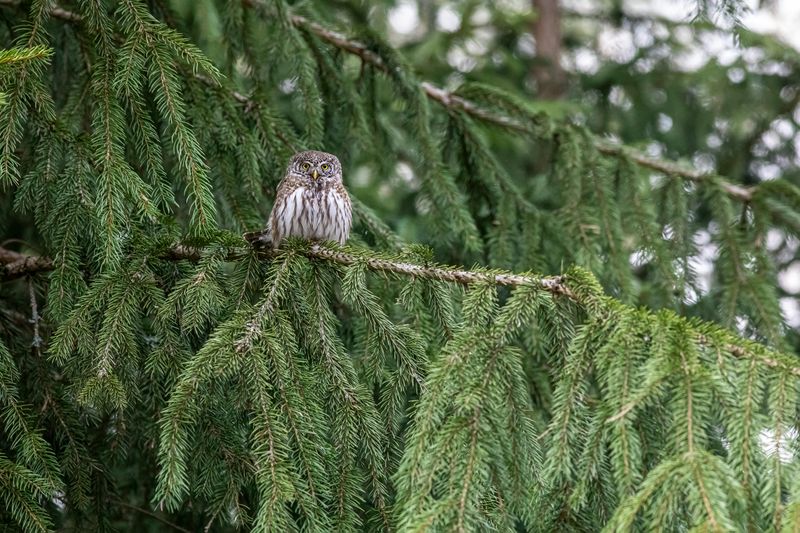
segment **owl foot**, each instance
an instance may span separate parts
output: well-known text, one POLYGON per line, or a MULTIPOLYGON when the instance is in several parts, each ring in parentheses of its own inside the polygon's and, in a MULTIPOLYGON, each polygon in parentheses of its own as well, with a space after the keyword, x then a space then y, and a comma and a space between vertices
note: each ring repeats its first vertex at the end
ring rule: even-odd
POLYGON ((268 246, 272 244, 271 232, 269 228, 259 231, 247 232, 242 235, 244 239, 250 243, 254 247, 264 247, 268 246))

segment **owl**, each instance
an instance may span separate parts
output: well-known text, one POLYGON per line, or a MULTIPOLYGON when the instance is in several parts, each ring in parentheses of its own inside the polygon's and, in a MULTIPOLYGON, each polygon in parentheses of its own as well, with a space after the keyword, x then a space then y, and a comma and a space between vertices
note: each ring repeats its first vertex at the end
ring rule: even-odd
POLYGON ((296 236, 319 241, 331 240, 343 245, 349 237, 352 221, 351 201, 342 181, 341 165, 337 157, 328 153, 317 151, 304 151, 296 154, 291 158, 285 175, 278 186, 276 198, 270 215, 268 227, 273 248, 277 248, 283 239, 290 236, 296 236))

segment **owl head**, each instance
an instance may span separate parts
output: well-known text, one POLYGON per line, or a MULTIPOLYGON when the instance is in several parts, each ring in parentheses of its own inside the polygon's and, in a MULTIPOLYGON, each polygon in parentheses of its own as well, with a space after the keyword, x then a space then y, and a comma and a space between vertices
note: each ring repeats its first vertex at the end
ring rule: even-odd
POLYGON ((338 159, 335 155, 329 153, 318 151, 303 151, 295 154, 290 161, 289 165, 288 172, 308 181, 309 186, 317 187, 321 187, 334 184, 342 179, 341 165, 338 159))

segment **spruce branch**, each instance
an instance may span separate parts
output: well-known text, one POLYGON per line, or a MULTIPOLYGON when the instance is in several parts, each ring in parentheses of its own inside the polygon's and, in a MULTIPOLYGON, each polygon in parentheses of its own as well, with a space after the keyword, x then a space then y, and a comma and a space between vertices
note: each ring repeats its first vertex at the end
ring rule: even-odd
POLYGON ((716 179, 720 187, 732 198, 746 202, 751 200, 755 192, 755 187, 748 187, 735 184, 728 181, 721 177, 714 174, 693 169, 673 161, 656 159, 631 148, 597 138, 593 140, 595 148, 601 153, 616 157, 629 159, 640 166, 651 169, 668 176, 679 176, 693 182, 700 182, 711 179, 716 179))
MULTIPOLYGON (((743 202, 748 202, 753 198, 756 188, 739 185, 712 173, 697 170, 674 161, 654 158, 647 155, 638 150, 594 136, 593 146, 601 153, 608 156, 628 159, 640 166, 670 176, 674 176, 694 182, 715 179, 723 190, 731 197, 743 202)), ((469 100, 443 89, 428 81, 421 81, 420 87, 428 98, 440 104, 447 109, 463 112, 485 122, 522 132, 530 132, 530 127, 523 122, 488 110, 469 100)), ((300 15, 291 15, 290 20, 293 25, 308 31, 337 48, 359 57, 366 63, 384 72, 388 72, 389 67, 382 57, 366 45, 327 28, 300 15)), ((80 23, 82 19, 81 15, 54 5, 50 10, 51 16, 73 23, 80 23)), ((230 95, 247 110, 253 109, 257 106, 251 98, 233 89, 230 95)), ((263 7, 262 0, 242 0, 242 4, 251 8, 263 7)), ((205 83, 216 84, 203 74, 195 74, 195 78, 205 83)), ((0 5, 18 5, 16 0, 0 0, 0 5)))
POLYGON ((12 65, 19 62, 42 60, 48 60, 52 54, 52 49, 42 45, 38 45, 33 47, 21 48, 0 49, 0 66, 7 65, 12 65))
POLYGON ((110 503, 142 514, 150 517, 177 531, 180 531, 184 533, 190 533, 190 530, 182 527, 166 519, 162 516, 154 512, 128 503, 118 499, 114 499, 109 502, 110 503))
MULTIPOLYGON (((673 161, 652 158, 637 150, 621 145, 617 145, 595 136, 592 141, 596 149, 603 154, 618 158, 627 158, 640 166, 654 170, 669 176, 676 176, 696 183, 708 179, 716 179, 720 185, 731 197, 744 202, 750 201, 754 193, 754 187, 746 187, 732 183, 719 176, 710 173, 699 171, 673 161)), ((423 81, 419 85, 427 96, 447 109, 463 112, 480 120, 522 132, 531 132, 530 127, 523 122, 507 116, 485 109, 471 101, 443 89, 428 81, 423 81)), ((388 66, 381 56, 368 48, 365 44, 352 40, 337 32, 328 29, 299 15, 291 15, 291 23, 312 33, 336 47, 360 57, 363 61, 384 72, 388 72, 388 66)), ((244 0, 243 4, 253 7, 260 3, 258 0, 244 0)))
MULTIPOLYGON (((313 243, 304 254, 308 257, 321 259, 347 266, 362 262, 372 271, 387 272, 420 278, 469 285, 479 283, 490 283, 503 286, 538 285, 541 289, 556 295, 563 295, 572 300, 579 301, 566 284, 564 276, 537 277, 498 270, 474 271, 448 267, 423 265, 377 257, 367 257, 313 243)), ((5 263, 0 279, 10 280, 23 276, 53 270, 53 262, 49 257, 26 255, 0 247, 0 263, 5 263)), ((160 256, 165 259, 199 261, 202 256, 202 248, 179 244, 165 250, 160 256)), ((241 253, 233 247, 227 256, 228 261, 232 261, 241 257, 241 253)), ((264 257, 275 255, 271 250, 260 250, 264 257)))
POLYGON ((538 277, 496 270, 474 271, 448 267, 423 265, 377 257, 364 257, 343 251, 315 244, 310 247, 307 255, 343 265, 351 265, 362 262, 371 270, 381 272, 389 272, 412 277, 470 285, 480 283, 490 283, 495 285, 508 286, 534 285, 555 295, 562 295, 577 302, 578 298, 567 285, 565 276, 538 277))
POLYGON ((710 173, 698 172, 687 159, 660 160, 487 83, 465 82, 457 90, 423 81, 398 50, 367 29, 362 38, 322 2, 251 0, 209 4, 209 13, 175 12, 167 0, 62 2, 58 0, 0 0, 0 14, 27 47, 0 51, 7 124, 14 187, 8 191, 6 224, 15 236, 13 209, 31 222, 29 230, 0 244, 0 375, 0 515, 31 532, 91 515, 123 524, 150 521, 164 529, 347 530, 602 529, 736 529, 779 529, 800 520, 800 480, 793 466, 800 366, 781 317, 773 279, 791 262, 791 236, 800 235, 800 194, 789 177, 751 187, 720 164, 710 173), (454 266, 437 264, 431 249, 404 245, 383 220, 354 198, 353 213, 370 244, 343 246, 289 239, 280 249, 251 245, 223 228, 261 225, 280 163, 290 152, 315 143, 342 155, 368 154, 370 176, 396 175, 398 161, 415 168, 407 202, 385 206, 406 230, 442 240, 454 266), (186 229, 195 211, 183 166, 194 134, 219 220, 199 235, 186 229), (534 146, 543 142, 547 158, 531 167, 495 150, 493 134, 534 146), (709 292, 691 266, 707 244, 702 229, 719 252, 709 292), (733 330, 671 310, 683 300, 700 316, 736 319, 733 330), (203 52, 174 28, 193 36, 234 78, 224 80, 203 52), (462 253, 459 235, 475 223, 476 253, 462 253), (139 493, 115 493, 144 478, 152 486, 145 506, 139 493), (105 267, 97 254, 106 243, 115 245, 115 264, 105 267), (763 245, 773 226, 785 230, 780 248, 763 245), (36 57, 59 42, 52 69, 36 57), (419 226, 414 215, 424 214, 442 227, 419 226), (517 183, 505 163, 531 178, 517 183), (33 58, 5 66, 21 50, 33 58))
MULTIPOLYGON (((308 247, 297 252, 309 258, 318 259, 345 266, 349 266, 361 263, 373 271, 430 280, 448 282, 463 285, 490 284, 509 287, 532 286, 556 296, 562 296, 582 306, 591 305, 593 296, 587 297, 572 289, 568 275, 544 276, 516 273, 497 269, 471 270, 432 264, 419 264, 361 249, 355 250, 314 243, 308 247)), ((53 270, 53 261, 47 257, 26 255, 0 247, 0 281, 53 270)), ((795 366, 780 360, 780 356, 765 347, 760 354, 740 344, 725 343, 721 347, 719 341, 710 334, 697 332, 695 339, 701 346, 721 348, 738 358, 756 357, 759 362, 771 368, 783 369, 800 378, 800 366, 795 366)), ((178 243, 159 254, 162 259, 178 261, 182 260, 199 261, 203 256, 201 248, 178 243)), ((226 256, 226 261, 234 261, 244 256, 243 248, 229 247, 226 256)), ((261 249, 258 254, 264 259, 274 257, 275 253, 272 249, 261 249)))

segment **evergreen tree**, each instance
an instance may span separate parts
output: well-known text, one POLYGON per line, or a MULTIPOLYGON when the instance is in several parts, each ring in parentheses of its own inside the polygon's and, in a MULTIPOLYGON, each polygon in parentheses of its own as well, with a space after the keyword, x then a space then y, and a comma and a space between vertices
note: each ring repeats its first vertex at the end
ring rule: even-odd
POLYGON ((798 298, 776 280, 800 261, 800 174, 796 169, 800 56, 786 45, 740 26, 744 2, 697 0, 695 19, 687 23, 629 15, 619 1, 592 13, 561 12, 565 63, 596 49, 597 68, 574 68, 545 92, 537 68, 561 68, 529 50, 536 13, 501 2, 418 3, 418 26, 410 37, 394 39, 389 21, 394 2, 251 0, 0 0, 0 524, 16 530, 253 531, 796 531, 800 522, 799 424, 800 340, 780 310, 798 298), (292 152, 320 148, 340 157, 355 211, 354 233, 346 247, 291 239, 277 251, 252 247, 240 235, 264 226, 277 185, 292 152), (700 69, 683 69, 674 58, 710 36, 738 41, 732 60, 713 59, 700 69), (614 28, 640 36, 633 57, 603 58, 595 41, 614 28), (449 12, 456 28, 436 29, 449 12))

